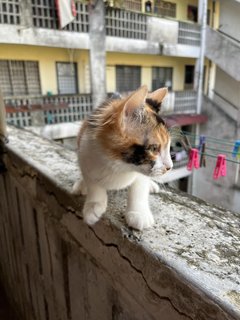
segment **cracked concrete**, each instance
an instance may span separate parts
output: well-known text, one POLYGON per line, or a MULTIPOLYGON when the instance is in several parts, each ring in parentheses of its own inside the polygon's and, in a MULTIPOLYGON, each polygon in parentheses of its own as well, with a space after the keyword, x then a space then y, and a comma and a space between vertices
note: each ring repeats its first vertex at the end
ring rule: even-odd
MULTIPOLYGON (((93 227, 89 227, 83 223, 81 213, 84 197, 74 197, 70 194, 71 188, 79 173, 76 164, 76 154, 27 131, 10 128, 9 135, 8 153, 5 159, 8 170, 6 178, 16 182, 27 201, 36 207, 38 223, 33 228, 40 227, 43 218, 48 240, 47 251, 51 258, 50 267, 52 277, 42 277, 46 292, 50 290, 47 280, 59 290, 53 290, 54 301, 58 304, 61 300, 63 310, 61 319, 70 319, 80 307, 75 305, 76 296, 83 301, 84 309, 83 313, 87 319, 177 319, 204 319, 209 320, 240 319, 240 247, 239 232, 240 220, 237 214, 211 205, 193 197, 162 188, 160 195, 151 195, 150 200, 156 223, 153 228, 140 232, 129 229, 126 225, 123 216, 126 205, 126 191, 110 192, 108 209, 103 219, 93 227), (92 280, 96 288, 101 283, 100 295, 105 299, 100 303, 93 290, 92 280), (88 271, 83 277, 80 265, 85 265, 91 269, 91 277, 88 271), (91 304, 96 305, 101 317, 97 318, 91 304), (85 284, 81 284, 85 276, 90 281, 85 284), (60 279, 58 284, 51 282, 55 279, 60 279), (81 287, 82 291, 76 287, 75 282, 81 287), (62 275, 67 271, 68 275, 62 275)), ((38 230, 41 251, 42 249, 42 234, 38 230)), ((49 297, 48 304, 49 313, 53 308, 49 297)), ((44 263, 44 257, 40 257, 44 263)))

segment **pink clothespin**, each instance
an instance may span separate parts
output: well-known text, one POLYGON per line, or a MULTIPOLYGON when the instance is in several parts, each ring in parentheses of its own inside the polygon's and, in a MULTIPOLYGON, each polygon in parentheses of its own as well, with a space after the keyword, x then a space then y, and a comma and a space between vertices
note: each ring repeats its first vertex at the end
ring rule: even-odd
POLYGON ((192 148, 190 151, 189 156, 189 160, 187 166, 187 170, 191 171, 193 168, 193 167, 197 169, 198 169, 200 165, 199 164, 199 153, 198 149, 192 148))
POLYGON ((220 154, 219 154, 217 158, 216 166, 214 170, 213 177, 214 180, 219 179, 220 176, 226 176, 226 171, 227 173, 226 166, 226 155, 220 154))

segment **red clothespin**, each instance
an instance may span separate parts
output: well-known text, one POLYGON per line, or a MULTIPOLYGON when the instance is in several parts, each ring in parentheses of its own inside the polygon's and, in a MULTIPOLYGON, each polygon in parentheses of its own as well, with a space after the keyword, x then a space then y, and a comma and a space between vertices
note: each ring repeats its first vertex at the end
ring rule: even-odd
POLYGON ((193 167, 197 169, 198 169, 200 165, 199 164, 199 153, 198 149, 193 148, 190 150, 189 157, 189 161, 187 165, 187 170, 191 171, 193 168, 193 167))
POLYGON ((226 171, 227 173, 226 166, 226 155, 220 154, 219 154, 217 158, 216 166, 214 170, 213 177, 213 179, 217 180, 221 176, 226 176, 226 171))

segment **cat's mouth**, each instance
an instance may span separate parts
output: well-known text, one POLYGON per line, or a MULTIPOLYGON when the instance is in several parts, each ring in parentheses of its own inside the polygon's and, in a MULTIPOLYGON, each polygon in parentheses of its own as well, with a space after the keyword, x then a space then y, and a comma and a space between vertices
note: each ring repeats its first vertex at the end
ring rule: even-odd
POLYGON ((151 171, 150 176, 152 177, 161 176, 167 173, 168 171, 170 171, 165 168, 160 168, 162 169, 155 169, 151 171))

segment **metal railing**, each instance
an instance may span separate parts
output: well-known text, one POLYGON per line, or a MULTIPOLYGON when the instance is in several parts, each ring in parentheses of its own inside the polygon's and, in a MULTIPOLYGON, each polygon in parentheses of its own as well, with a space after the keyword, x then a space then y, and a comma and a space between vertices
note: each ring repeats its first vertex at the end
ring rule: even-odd
POLYGON ((90 94, 82 94, 78 95, 60 95, 48 96, 26 97, 8 97, 4 98, 4 102, 6 107, 7 114, 6 118, 8 123, 23 127, 32 125, 32 114, 37 111, 42 111, 43 115, 43 121, 42 125, 47 124, 59 123, 66 122, 79 121, 85 119, 88 114, 92 111, 92 98, 90 94))

